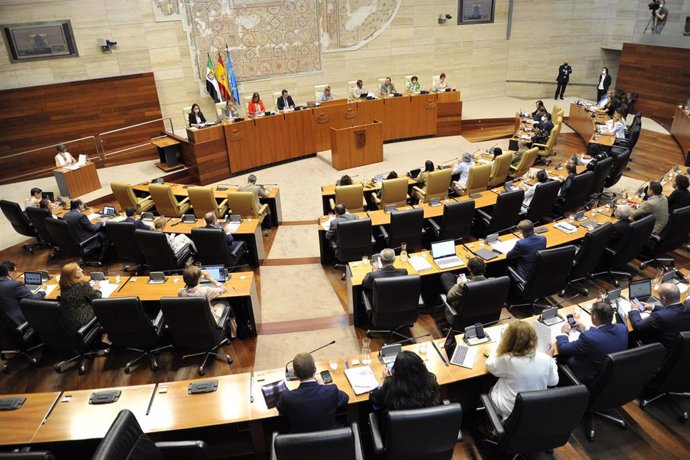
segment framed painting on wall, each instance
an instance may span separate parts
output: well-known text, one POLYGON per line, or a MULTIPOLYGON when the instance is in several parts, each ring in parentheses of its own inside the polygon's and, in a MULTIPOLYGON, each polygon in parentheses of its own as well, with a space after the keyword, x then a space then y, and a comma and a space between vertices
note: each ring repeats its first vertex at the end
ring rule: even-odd
POLYGON ((72 29, 70 20, 58 20, 41 22, 2 25, 3 37, 6 43, 10 60, 13 63, 31 60, 72 57, 77 57, 78 53, 72 29))
POLYGON ((469 24, 494 23, 495 0, 458 0, 458 25, 465 24, 469 24))

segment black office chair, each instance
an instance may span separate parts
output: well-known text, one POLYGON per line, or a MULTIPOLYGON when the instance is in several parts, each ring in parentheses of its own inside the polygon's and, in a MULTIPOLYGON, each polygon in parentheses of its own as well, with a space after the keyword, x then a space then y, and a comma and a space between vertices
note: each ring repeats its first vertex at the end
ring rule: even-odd
POLYGON ((496 203, 493 207, 491 215, 490 215, 482 209, 477 209, 476 229, 476 234, 482 236, 493 233, 499 233, 513 227, 518 221, 524 196, 524 190, 519 189, 508 192, 503 192, 498 195, 496 203))
POLYGON ((96 244, 99 238, 97 234, 95 234, 83 241, 78 241, 71 229, 67 221, 60 219, 44 219, 45 226, 54 244, 54 251, 68 258, 78 258, 79 266, 88 265, 102 266, 98 259, 100 252, 100 245, 96 244))
MULTIPOLYGON (((424 213, 423 209, 414 209, 410 210, 396 210, 390 214, 390 224, 387 230, 385 225, 380 227, 381 235, 387 247, 394 248, 400 246, 403 242, 407 244, 408 251, 413 252, 413 249, 421 246, 424 233, 423 225, 424 221, 424 213)), ((339 226, 339 233, 341 229, 339 226)))
POLYGON ((160 301, 163 314, 173 341, 177 347, 192 350, 204 350, 200 352, 184 355, 182 359, 198 356, 204 356, 202 364, 198 368, 198 375, 204 375, 206 364, 211 355, 224 361, 228 364, 232 364, 233 360, 230 355, 218 350, 229 342, 226 333, 231 309, 228 305, 225 309, 217 323, 210 309, 208 301, 205 297, 162 297, 160 301))
POLYGON ((503 423, 487 394, 482 394, 480 398, 485 409, 489 421, 496 435, 494 439, 485 440, 496 445, 502 453, 519 457, 529 458, 526 454, 552 450, 567 443, 572 432, 580 421, 586 409, 589 396, 587 388, 582 385, 518 393, 513 410, 503 423))
POLYGON ((151 270, 166 271, 176 271, 184 267, 186 260, 191 256, 191 250, 182 251, 177 257, 168 242, 165 233, 162 232, 137 229, 135 231, 135 240, 144 257, 146 264, 151 270))
POLYGON ((375 278, 373 282, 372 299, 370 300, 366 292, 362 291, 362 297, 367 315, 371 323, 378 330, 368 330, 366 334, 386 333, 385 344, 390 343, 390 339, 395 335, 408 342, 413 339, 399 332, 404 328, 414 324, 418 317, 418 301, 421 289, 421 279, 419 275, 408 275, 403 276, 384 278, 375 278))
POLYGON ((20 304, 24 316, 39 338, 47 347, 72 354, 72 357, 55 365, 55 371, 61 374, 65 365, 77 361, 79 375, 84 374, 86 367, 85 358, 107 354, 109 349, 94 350, 94 345, 101 342, 102 330, 95 317, 75 332, 70 329, 62 318, 59 302, 28 299, 21 299, 20 304))
POLYGON ((616 248, 607 248, 605 253, 601 260, 604 271, 593 273, 591 277, 597 277, 605 275, 613 279, 614 285, 618 287, 619 281, 613 276, 622 276, 628 279, 632 279, 632 274, 626 271, 618 270, 614 270, 617 268, 623 268, 640 254, 644 246, 651 236, 655 221, 654 215, 649 215, 630 223, 625 234, 621 239, 616 248))
POLYGON ((559 216, 569 212, 573 212, 582 207, 586 200, 591 189, 595 177, 593 171, 588 171, 577 175, 573 178, 571 186, 565 196, 560 199, 560 203, 556 207, 559 216))
POLYGON ((38 233, 29 220, 26 214, 22 210, 18 203, 5 200, 0 200, 0 208, 16 232, 24 236, 36 238, 36 243, 23 245, 24 250, 33 253, 34 247, 40 244, 40 241, 38 233))
POLYGON ((108 222, 105 227, 108 238, 116 249, 118 257, 123 260, 135 262, 135 265, 129 266, 125 266, 123 270, 126 272, 132 271, 136 274, 143 268, 145 259, 143 254, 137 243, 135 236, 136 226, 131 222, 108 222))
MULTIPOLYGON (((50 247, 55 246, 45 224, 45 219, 52 219, 54 218, 52 214, 48 209, 35 207, 27 207, 25 212, 29 220, 38 234, 40 244, 50 247)), ((55 257, 55 253, 51 251, 51 257, 55 257)))
POLYGON ((164 329, 163 315, 160 311, 154 321, 151 321, 138 297, 125 297, 121 298, 95 299, 91 302, 97 318, 107 334, 109 340, 114 346, 137 352, 138 356, 125 364, 125 372, 129 373, 132 366, 142 358, 147 357, 153 370, 157 370, 159 366, 155 356, 159 352, 172 348, 172 345, 157 347, 164 329))
POLYGON ((223 265, 231 271, 238 266, 242 257, 248 252, 246 243, 242 240, 233 246, 235 247, 231 250, 227 242, 224 230, 220 228, 194 228, 191 232, 191 238, 195 245, 197 250, 197 257, 203 265, 223 265))
POLYGON ((509 310, 522 306, 528 306, 532 309, 549 307, 545 305, 536 303, 541 299, 548 302, 547 297, 561 292, 567 284, 568 275, 572 266, 576 251, 576 247, 571 245, 538 251, 531 271, 525 280, 511 267, 507 268, 517 293, 521 299, 528 302, 521 304, 510 305, 509 310))
POLYGON ((0 460, 55 460, 56 458, 52 452, 48 451, 30 451, 26 452, 4 452, 0 453, 0 460))
POLYGON ((679 421, 683 423, 688 421, 688 410, 681 407, 673 396, 677 396, 686 398, 690 396, 690 331, 685 331, 679 333, 674 346, 670 353, 665 358, 663 364, 652 380, 645 389, 644 396, 640 398, 640 407, 644 408, 651 403, 665 397, 674 407, 679 413, 679 421))
POLYGON ((536 223, 541 222, 551 214, 557 199, 560 188, 560 182, 554 180, 550 180, 537 186, 535 192, 524 216, 524 218, 536 223))
MULTIPOLYGON (((586 436, 590 442, 594 442, 595 434, 594 415, 599 416, 623 429, 627 428, 626 422, 622 419, 603 412, 613 410, 637 398, 645 385, 649 382, 660 365, 665 353, 664 347, 659 342, 607 355, 598 374, 589 386, 590 396, 584 418, 586 436)), ((575 385, 581 384, 567 365, 559 365, 560 373, 564 379, 575 385)))
POLYGON ((336 460, 364 460, 364 455, 359 436, 358 424, 354 422, 347 427, 324 431, 294 434, 283 434, 273 433, 271 448, 271 460, 301 460, 310 458, 336 460))
POLYGON ((475 207, 475 200, 466 200, 468 201, 454 202, 445 204, 442 218, 440 224, 433 218, 428 219, 429 228, 432 233, 435 240, 447 240, 451 239, 456 240, 467 237, 471 232, 474 217, 475 207))
POLYGON ((640 269, 644 270, 648 264, 660 265, 674 265, 675 261, 673 257, 664 258, 659 256, 660 254, 674 250, 682 246, 685 242, 690 231, 690 206, 676 209, 670 213, 669 219, 666 225, 659 235, 652 234, 647 242, 644 245, 640 257, 646 259, 640 265, 640 269))
POLYGON ((614 166, 614 157, 608 157, 597 162, 592 171, 594 174, 594 178, 590 189, 588 195, 594 198, 600 198, 606 181, 609 176, 611 171, 614 166))
POLYGON ((3 308, 0 308, 0 360, 4 361, 2 371, 7 371, 11 362, 16 359, 23 358, 27 360, 35 366, 38 364, 38 359, 30 353, 42 347, 43 343, 38 342, 37 337, 33 330, 26 321, 19 325, 12 317, 8 316, 3 308))
POLYGON ((154 442, 144 433, 133 413, 127 409, 123 409, 119 413, 93 455, 91 460, 148 460, 152 459, 161 460, 176 460, 180 459, 193 460, 208 460, 212 458, 206 443, 202 441, 194 441, 154 442))
POLYGON ((566 286, 561 292, 561 296, 565 295, 567 289, 571 287, 582 295, 588 295, 588 290, 580 284, 591 276, 606 251, 614 226, 610 223, 605 223, 585 235, 575 257, 572 268, 568 277, 568 281, 566 286))
MULTIPOLYGON (((614 159, 614 164, 607 178, 604 183, 604 188, 609 188, 618 183, 627 167, 631 156, 631 152, 627 147, 619 148, 613 147, 610 154, 614 159)), ((616 195, 604 195, 612 197, 616 195)))
POLYGON ((446 296, 442 294, 441 298, 445 308, 445 317, 451 328, 463 332, 465 327, 478 323, 491 323, 499 320, 501 311, 507 300, 510 288, 510 279, 507 275, 501 277, 465 283, 463 287, 463 293, 460 304, 457 309, 448 303, 446 296))
POLYGON ((463 439, 461 430, 462 408, 459 403, 447 404, 421 409, 390 411, 382 416, 386 418, 382 430, 378 412, 369 413, 369 421, 371 429, 375 454, 385 454, 385 458, 399 460, 440 460, 452 458, 455 444, 463 439))
MULTIPOLYGON (((367 218, 340 222, 337 227, 336 240, 331 242, 336 258, 341 264, 336 264, 336 268, 344 270, 348 262, 359 260, 364 255, 371 256, 373 244, 372 227, 371 220, 367 218)), ((345 279, 345 272, 340 279, 345 279)))

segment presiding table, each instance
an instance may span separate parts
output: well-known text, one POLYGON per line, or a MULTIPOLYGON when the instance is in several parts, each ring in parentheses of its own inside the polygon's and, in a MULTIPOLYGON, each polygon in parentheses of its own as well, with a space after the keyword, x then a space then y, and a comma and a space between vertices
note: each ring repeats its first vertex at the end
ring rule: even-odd
POLYGON ((690 152, 690 113, 681 107, 676 107, 670 132, 674 137, 682 149, 683 154, 686 158, 690 152))
POLYGON ((596 134, 596 123, 601 123, 605 122, 605 114, 597 112, 591 113, 587 108, 575 103, 571 103, 569 116, 566 122, 582 139, 587 145, 594 144, 609 148, 615 143, 615 135, 611 134, 596 134))

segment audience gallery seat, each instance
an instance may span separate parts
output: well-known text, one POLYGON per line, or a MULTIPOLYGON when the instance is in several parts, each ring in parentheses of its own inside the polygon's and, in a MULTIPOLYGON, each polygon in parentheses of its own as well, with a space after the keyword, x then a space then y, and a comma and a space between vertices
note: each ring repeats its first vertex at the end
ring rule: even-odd
POLYGON ((363 184, 351 184, 353 185, 337 186, 335 188, 335 199, 331 198, 330 203, 331 210, 334 210, 337 204, 342 204, 349 212, 359 212, 364 210, 366 206, 366 202, 364 198, 363 184))
POLYGON ((316 459, 341 460, 364 460, 364 455, 359 436, 358 424, 354 422, 347 427, 324 431, 294 434, 273 434, 271 446, 271 460, 301 460, 311 458, 316 459))
POLYGON ((179 217, 183 214, 187 213, 191 206, 189 197, 184 198, 182 201, 178 201, 172 191, 172 187, 170 185, 162 184, 155 184, 151 183, 149 186, 149 190, 157 211, 159 215, 169 217, 179 217))
POLYGON ((446 296, 442 294, 441 298, 445 308, 446 320, 453 329, 463 333, 465 327, 478 323, 492 323, 497 321, 500 317, 501 310, 507 300, 510 288, 510 278, 506 276, 493 278, 465 283, 463 287, 463 294, 456 309, 447 302, 446 296))
POLYGON ((493 161, 488 186, 490 188, 496 187, 502 184, 506 181, 510 168, 513 156, 512 152, 507 151, 496 157, 493 161))
POLYGON ((380 199, 376 192, 372 192, 371 195, 372 202, 376 204, 379 209, 383 209, 389 205, 393 205, 397 207, 402 207, 406 205, 408 197, 407 193, 408 187, 408 181, 406 177, 382 180, 380 199))
POLYGON ((216 200, 213 188, 207 187, 192 186, 187 189, 193 210, 196 217, 202 220, 207 212, 213 212, 217 218, 221 218, 227 213, 227 198, 219 203, 216 200))
POLYGON ((120 206, 123 211, 130 207, 135 207, 137 214, 151 210, 155 204, 149 195, 140 198, 135 195, 132 187, 129 183, 119 182, 111 182, 110 185, 114 195, 120 206))
POLYGON ((207 445, 202 441, 153 442, 143 431, 133 413, 127 409, 120 411, 118 415, 93 455, 92 460, 149 460, 153 459, 160 460, 176 460, 180 459, 197 460, 208 460, 212 458, 207 445))
POLYGON ((444 169, 433 171, 429 173, 426 185, 423 189, 416 186, 413 189, 420 203, 427 203, 434 198, 442 200, 447 198, 451 180, 452 172, 452 168, 444 168, 444 169))
POLYGON ((462 406, 458 403, 445 403, 439 406, 418 409, 390 411, 381 415, 375 412, 369 413, 369 421, 372 433, 375 454, 384 454, 386 459, 395 460, 450 460, 453 456, 453 451, 457 442, 462 440, 461 426, 462 416, 462 406), (386 420, 378 420, 381 416, 386 420))
POLYGON ((0 207, 7 219, 13 227, 15 231, 21 235, 32 237, 37 239, 36 243, 30 245, 26 244, 23 246, 24 250, 33 253, 34 247, 40 244, 39 235, 25 213, 21 209, 18 203, 5 200, 0 200, 0 207))
POLYGON ((370 300, 366 291, 362 291, 362 298, 367 315, 370 319, 372 325, 380 330, 368 330, 367 335, 374 333, 386 333, 385 343, 389 345, 391 338, 395 335, 407 341, 411 338, 398 331, 414 324, 418 318, 419 298, 421 290, 421 279, 419 275, 402 276, 382 278, 375 278, 373 282, 372 299, 370 300))

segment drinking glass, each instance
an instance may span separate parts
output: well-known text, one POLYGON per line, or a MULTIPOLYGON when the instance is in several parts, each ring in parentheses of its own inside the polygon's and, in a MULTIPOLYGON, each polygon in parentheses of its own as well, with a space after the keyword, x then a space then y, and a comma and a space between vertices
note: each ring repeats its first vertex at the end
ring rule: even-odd
POLYGON ((361 359, 362 364, 367 365, 368 365, 372 362, 371 355, 371 342, 369 338, 363 338, 362 340, 361 359))

